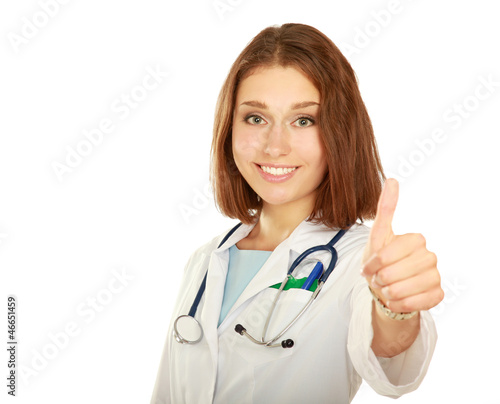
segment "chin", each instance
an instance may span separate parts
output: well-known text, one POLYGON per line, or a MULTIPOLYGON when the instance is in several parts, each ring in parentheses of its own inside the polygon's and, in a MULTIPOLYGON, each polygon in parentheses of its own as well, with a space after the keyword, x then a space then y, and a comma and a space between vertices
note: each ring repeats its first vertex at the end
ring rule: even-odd
POLYGON ((293 199, 286 195, 266 195, 262 196, 261 194, 261 199, 265 202, 270 205, 282 205, 293 201, 293 199))

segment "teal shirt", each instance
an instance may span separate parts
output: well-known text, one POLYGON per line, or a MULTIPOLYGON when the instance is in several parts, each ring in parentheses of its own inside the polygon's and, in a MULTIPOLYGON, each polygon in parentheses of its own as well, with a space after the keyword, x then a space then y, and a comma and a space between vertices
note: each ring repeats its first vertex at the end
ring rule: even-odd
POLYGON ((228 271, 225 284, 223 300, 218 325, 220 325, 229 311, 237 300, 246 287, 257 273, 262 267, 272 252, 271 251, 251 250, 240 250, 234 245, 229 248, 229 258, 228 271))

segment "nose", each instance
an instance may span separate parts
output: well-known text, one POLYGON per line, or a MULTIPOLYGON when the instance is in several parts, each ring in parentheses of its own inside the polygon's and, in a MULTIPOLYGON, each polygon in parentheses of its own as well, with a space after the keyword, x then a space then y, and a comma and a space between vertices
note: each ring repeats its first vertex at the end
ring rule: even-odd
POLYGON ((273 124, 269 129, 267 136, 264 143, 264 152, 271 157, 276 158, 285 155, 289 154, 291 150, 289 139, 289 134, 287 130, 282 125, 278 124, 273 124))

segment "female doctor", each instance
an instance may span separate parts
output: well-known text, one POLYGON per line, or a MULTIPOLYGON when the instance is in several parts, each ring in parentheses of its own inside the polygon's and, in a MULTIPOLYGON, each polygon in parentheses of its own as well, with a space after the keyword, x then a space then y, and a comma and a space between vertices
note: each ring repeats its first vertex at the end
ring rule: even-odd
POLYGON ((354 71, 335 45, 317 29, 299 23, 265 28, 248 45, 234 63, 220 93, 215 115, 211 176, 217 204, 222 213, 243 223, 238 228, 222 233, 193 253, 186 266, 160 364, 151 403, 350 403, 363 379, 378 393, 395 398, 418 388, 427 370, 438 337, 428 310, 444 299, 435 255, 426 249, 424 236, 417 234, 394 235, 391 224, 398 197, 398 182, 392 178, 385 181, 369 117, 359 92, 354 71), (303 290, 315 267, 323 274, 333 261, 334 268, 329 277, 303 290), (331 242, 334 246, 311 253, 287 276, 290 266, 306 249, 331 242), (364 226, 363 219, 375 219, 371 228, 364 226))

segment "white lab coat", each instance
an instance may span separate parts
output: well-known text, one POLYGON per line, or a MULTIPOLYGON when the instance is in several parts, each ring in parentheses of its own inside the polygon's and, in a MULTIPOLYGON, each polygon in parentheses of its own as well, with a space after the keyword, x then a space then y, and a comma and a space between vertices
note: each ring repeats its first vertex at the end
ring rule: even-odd
MULTIPOLYGON (((362 253, 371 229, 361 224, 355 224, 335 245, 339 257, 336 267, 313 304, 280 340, 290 338, 296 343, 292 349, 268 348, 257 345, 234 331, 235 324, 241 323, 254 338, 260 338, 270 305, 277 290, 268 287, 283 280, 291 263, 300 253, 313 246, 327 243, 337 232, 323 226, 304 221, 275 250, 238 299, 222 323, 217 328, 229 259, 229 247, 248 235, 253 225, 243 225, 218 249, 218 245, 227 232, 217 237, 197 250, 187 262, 181 286, 181 293, 175 306, 159 368, 151 404, 208 403, 328 403, 345 404, 352 400, 363 379, 380 394, 396 397, 416 389, 426 373, 435 345, 437 336, 433 320, 428 312, 421 312, 421 331, 413 345, 406 351, 391 359, 375 357, 370 347, 373 334, 371 323, 372 298, 365 280, 360 274, 362 253), (200 321, 204 332, 203 339, 195 345, 180 345, 172 336, 173 321, 180 315, 188 313, 208 267, 206 289, 195 316, 200 321)), ((289 322, 308 300, 311 292, 299 289, 291 289, 282 293, 271 322, 267 336, 275 336, 289 322)), ((327 267, 329 260, 329 253, 321 252, 315 254, 327 267)))

